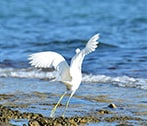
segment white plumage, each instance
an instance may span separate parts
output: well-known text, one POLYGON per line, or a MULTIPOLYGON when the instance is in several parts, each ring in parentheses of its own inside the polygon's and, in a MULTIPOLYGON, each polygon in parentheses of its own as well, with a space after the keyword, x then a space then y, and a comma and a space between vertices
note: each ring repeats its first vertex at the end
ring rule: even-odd
MULTIPOLYGON (((37 68, 51 68, 55 70, 59 73, 58 80, 65 84, 68 90, 72 91, 72 92, 68 101, 67 101, 65 110, 68 106, 70 100, 73 95, 79 86, 81 82, 82 78, 81 68, 83 60, 85 56, 86 55, 94 51, 97 47, 98 42, 97 41, 99 38, 99 34, 95 34, 88 42, 85 48, 81 50, 78 47, 76 50, 76 55, 72 58, 70 66, 68 64, 64 58, 64 57, 59 54, 55 52, 50 51, 44 52, 35 53, 29 56, 30 63, 31 65, 37 68)), ((61 97, 56 105, 53 109, 50 116, 54 116, 54 115, 56 108, 61 101, 63 97, 66 93, 66 91, 61 97)), ((64 115, 65 113, 65 111, 64 110, 64 115)))

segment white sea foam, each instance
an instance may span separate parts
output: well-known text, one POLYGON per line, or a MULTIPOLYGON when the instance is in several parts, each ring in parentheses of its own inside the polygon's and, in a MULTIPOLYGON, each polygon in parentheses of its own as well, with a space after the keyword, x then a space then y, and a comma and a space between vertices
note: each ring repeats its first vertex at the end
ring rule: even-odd
POLYGON ((0 68, 0 77, 9 77, 24 78, 31 78, 46 79, 51 79, 55 78, 55 73, 53 72, 43 72, 40 70, 35 70, 30 68, 26 69, 22 69, 8 68, 3 68, 5 69, 0 68))
MULTIPOLYGON (((147 79, 141 78, 135 78, 127 76, 119 76, 115 77, 104 75, 97 75, 87 74, 83 74, 83 78, 82 81, 86 83, 103 83, 112 84, 123 87, 129 87, 142 89, 147 90, 147 79)), ((0 77, 5 77, 5 78, 9 77, 22 78, 29 78, 46 79, 51 80, 55 78, 56 74, 56 72, 43 72, 40 70, 38 70, 30 68, 24 69, 8 68, 0 68, 0 77)))
POLYGON ((83 75, 83 80, 84 82, 95 83, 109 83, 117 85, 117 86, 126 87, 138 88, 147 90, 147 79, 141 78, 135 78, 127 76, 120 76, 114 77, 103 75, 83 75))

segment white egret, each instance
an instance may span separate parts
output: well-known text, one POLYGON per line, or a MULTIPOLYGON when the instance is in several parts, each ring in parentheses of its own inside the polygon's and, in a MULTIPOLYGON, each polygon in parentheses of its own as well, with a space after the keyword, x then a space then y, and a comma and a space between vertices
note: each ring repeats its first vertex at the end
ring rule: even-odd
MULTIPOLYGON (((78 48, 76 49, 76 53, 74 57, 72 58, 70 66, 68 64, 64 58, 64 57, 59 54, 55 52, 50 51, 44 52, 35 53, 29 56, 30 63, 31 65, 37 68, 52 68, 58 72, 59 73, 59 77, 58 75, 57 80, 65 84, 67 88, 67 90, 70 90, 71 92, 71 94, 66 104, 66 106, 64 112, 62 116, 64 117, 66 110, 68 106, 69 102, 71 98, 74 94, 75 92, 78 88, 82 80, 82 76, 81 69, 82 63, 85 56, 86 55, 94 51, 97 47, 98 42, 97 41, 99 38, 99 34, 97 34, 90 38, 90 39, 87 43, 86 47, 85 48, 81 50, 78 48)), ((60 103, 64 96, 66 95, 67 91, 65 91, 65 93, 61 96, 59 100, 52 110, 50 116, 53 117, 55 113, 57 107, 60 103)))

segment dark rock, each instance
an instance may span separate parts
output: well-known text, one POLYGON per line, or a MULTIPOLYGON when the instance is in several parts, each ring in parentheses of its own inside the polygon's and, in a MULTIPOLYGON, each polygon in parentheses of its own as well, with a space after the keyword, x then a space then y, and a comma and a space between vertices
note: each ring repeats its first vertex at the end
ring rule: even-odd
POLYGON ((105 110, 101 109, 103 110, 98 110, 97 114, 110 114, 113 113, 107 110, 105 110))
POLYGON ((30 120, 28 123, 29 126, 41 126, 37 120, 30 120))
POLYGON ((114 104, 112 103, 107 106, 110 108, 116 108, 118 107, 114 104))

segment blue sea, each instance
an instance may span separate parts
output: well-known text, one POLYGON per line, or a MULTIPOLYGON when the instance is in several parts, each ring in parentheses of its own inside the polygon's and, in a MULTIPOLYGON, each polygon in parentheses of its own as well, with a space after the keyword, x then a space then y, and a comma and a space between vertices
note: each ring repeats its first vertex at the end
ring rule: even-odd
POLYGON ((99 46, 95 52, 87 56, 83 64, 83 73, 96 75, 100 75, 116 77, 121 77, 126 76, 127 79, 131 77, 135 80, 141 79, 142 81, 146 80, 147 76, 147 9, 146 0, 137 1, 131 0, 114 0, 110 2, 106 0, 102 1, 96 0, 91 1, 85 0, 69 0, 71 1, 63 0, 62 1, 56 0, 45 1, 39 0, 31 0, 33 1, 25 0, 20 2, 19 0, 7 1, 2 0, 0 3, 1 6, 0 11, 0 77, 23 77, 28 78, 35 75, 28 74, 28 69, 30 66, 27 59, 29 54, 42 51, 54 51, 60 53, 65 57, 69 64, 71 59, 75 54, 75 48, 84 48, 89 38, 98 32, 100 35, 100 42, 99 46), (24 73, 26 69, 26 74, 24 73))
MULTIPOLYGON (((63 55, 69 64, 71 59, 75 54, 75 49, 78 48, 83 49, 90 38, 94 35, 98 33, 100 34, 99 45, 96 51, 86 56, 82 66, 83 77, 82 84, 91 84, 104 86, 108 85, 111 87, 116 87, 125 89, 128 92, 133 90, 136 91, 143 92, 144 96, 147 89, 147 0, 115 0, 111 1, 107 0, 42 0, 1 0, 0 3, 0 93, 8 93, 12 94, 18 91, 27 93, 33 90, 21 87, 31 81, 29 85, 37 83, 50 83, 50 79, 54 78, 55 72, 44 72, 36 70, 29 65, 28 56, 33 53, 44 51, 54 51, 63 55), (11 84, 12 88, 7 88, 11 84), (20 88, 18 85, 19 82, 20 88)), ((46 92, 48 91, 37 88, 37 91, 46 92)), ((56 89, 59 85, 54 84, 55 88, 54 91, 58 90, 60 89, 56 89)), ((91 90, 95 87, 92 85, 91 90)), ((145 103, 147 102, 145 98, 145 103)))

